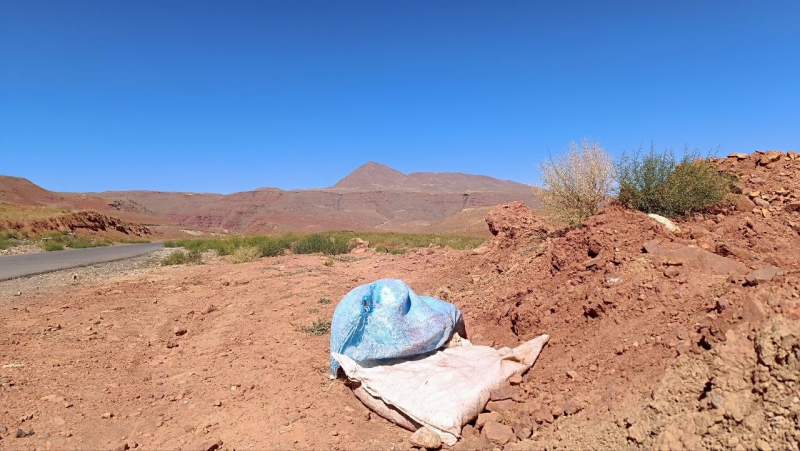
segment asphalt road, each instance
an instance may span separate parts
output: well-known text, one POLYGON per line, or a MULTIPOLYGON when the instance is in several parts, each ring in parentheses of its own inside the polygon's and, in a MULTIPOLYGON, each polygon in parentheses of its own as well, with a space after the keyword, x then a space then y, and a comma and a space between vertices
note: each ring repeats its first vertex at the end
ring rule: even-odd
POLYGON ((32 254, 26 254, 6 256, 0 256, 0 281, 26 276, 45 273, 63 269, 125 259, 153 252, 162 248, 164 243, 143 243, 81 249, 73 249, 32 254))

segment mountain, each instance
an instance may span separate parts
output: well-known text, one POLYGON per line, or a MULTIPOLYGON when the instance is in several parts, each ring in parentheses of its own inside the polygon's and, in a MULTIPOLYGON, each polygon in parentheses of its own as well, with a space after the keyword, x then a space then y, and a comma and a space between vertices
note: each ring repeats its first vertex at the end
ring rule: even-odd
POLYGON ((415 191, 477 191, 492 192, 515 191, 530 191, 528 186, 517 182, 502 180, 482 175, 476 175, 448 172, 420 172, 405 174, 382 164, 369 162, 358 168, 334 185, 331 189, 353 189, 362 190, 377 189, 415 191))
POLYGON ((423 172, 404 174, 380 163, 370 162, 353 171, 331 188, 286 191, 272 188, 263 188, 226 195, 221 194, 149 191, 112 191, 97 193, 58 193, 46 190, 26 180, 0 176, 0 201, 30 205, 47 205, 109 212, 129 220, 135 217, 148 224, 172 224, 186 228, 219 228, 242 233, 263 233, 288 231, 359 230, 444 233, 450 231, 486 233, 480 215, 482 208, 516 200, 520 200, 533 207, 539 206, 528 185, 477 175, 423 172))

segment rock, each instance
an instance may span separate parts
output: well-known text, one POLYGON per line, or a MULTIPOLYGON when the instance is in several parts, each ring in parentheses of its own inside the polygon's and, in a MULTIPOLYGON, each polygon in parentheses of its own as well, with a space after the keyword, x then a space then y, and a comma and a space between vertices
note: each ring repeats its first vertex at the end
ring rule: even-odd
POLYGON ((737 196, 735 206, 736 210, 740 212, 750 212, 756 207, 755 203, 745 196, 737 196))
POLYGON ((27 437, 32 436, 35 434, 33 430, 28 430, 27 432, 22 429, 18 428, 16 431, 15 436, 17 438, 23 438, 27 437))
POLYGON ((552 423, 554 419, 553 415, 548 406, 543 405, 540 409, 533 413, 533 419, 538 423, 552 423))
POLYGON ((531 437, 533 432, 531 427, 519 425, 514 428, 514 433, 518 440, 525 440, 531 437))
POLYGON ((681 274, 681 271, 679 267, 673 266, 669 266, 663 272, 666 277, 671 278, 677 277, 677 276, 681 274))
POLYGON ((129 446, 127 442, 122 444, 121 444, 113 449, 113 451, 127 451, 129 448, 129 446))
POLYGON ((644 421, 639 421, 628 428, 628 438, 629 438, 638 444, 643 444, 647 436, 647 431, 645 431, 644 421))
POLYGON ((758 161, 759 165, 765 166, 778 161, 784 156, 784 153, 779 151, 767 151, 762 155, 758 161))
POLYGON ((773 278, 783 273, 782 269, 775 267, 767 267, 750 272, 745 278, 747 285, 753 286, 770 282, 773 278))
POLYGON ((483 427, 485 423, 489 421, 500 422, 502 421, 502 415, 496 412, 486 412, 478 415, 476 422, 475 427, 479 429, 483 427))
POLYGON ((186 334, 187 333, 187 329, 184 327, 180 326, 176 326, 173 330, 173 333, 177 336, 182 336, 186 334))
POLYGON ((669 231, 673 233, 680 233, 681 229, 670 220, 662 216, 651 213, 652 214, 648 214, 648 218, 649 217, 657 222, 663 226, 669 231))
POLYGON ((515 402, 511 400, 504 400, 500 401, 491 401, 487 403, 486 408, 487 411, 502 413, 510 411, 515 406, 515 402))
POLYGON ((756 448, 760 451, 772 451, 772 448, 770 444, 766 441, 762 439, 758 439, 756 442, 756 448))
POLYGON ((753 201, 755 205, 759 207, 766 208, 770 206, 770 203, 767 201, 761 198, 754 198, 753 201))
POLYGON ((565 415, 573 415, 584 409, 583 404, 573 399, 567 399, 563 405, 565 415))
POLYGON ((509 377, 508 382, 513 386, 520 385, 522 381, 522 376, 516 375, 509 377))
POLYGON ((223 440, 211 440, 209 441, 203 442, 199 447, 199 451, 215 451, 219 449, 220 449, 223 444, 223 440))
POLYGON ((216 400, 213 404, 214 407, 221 407, 223 403, 222 402, 221 400, 216 400))
POLYGON ((205 309, 203 309, 201 313, 204 315, 210 314, 211 313, 215 311, 217 311, 217 307, 213 304, 209 304, 205 309))
POLYGON ((489 421, 483 426, 482 433, 488 442, 498 445, 503 445, 509 442, 514 437, 514 433, 511 427, 494 421, 489 421))
POLYGON ((4 426, 0 425, 0 434, 6 433, 9 430, 4 426))
POLYGON ((566 373, 568 377, 569 378, 577 382, 578 381, 582 381, 582 377, 579 374, 579 373, 573 370, 571 370, 566 373))
POLYGON ((500 401, 510 399, 512 399, 517 391, 508 386, 506 386, 493 390, 490 395, 490 401, 500 401))
POLYGON ((784 211, 789 212, 800 212, 800 202, 792 202, 784 206, 784 211))
POLYGON ((756 294, 750 294, 745 300, 743 304, 743 313, 742 315, 743 321, 753 324, 758 324, 766 318, 767 314, 764 306, 758 298, 756 294))
POLYGON ((178 347, 178 344, 175 342, 171 340, 168 340, 166 344, 166 347, 169 349, 173 348, 178 347))
POLYGON ((437 449, 441 448, 442 444, 440 437, 435 433, 426 427, 422 427, 412 434, 409 438, 409 442, 414 446, 427 449, 437 449))
POLYGON ((718 313, 721 313, 731 307, 731 303, 728 300, 724 299, 718 299, 716 305, 716 309, 718 313))
POLYGON ((728 158, 734 158, 738 160, 741 160, 749 158, 747 154, 739 153, 730 153, 732 154, 728 155, 728 158))
POLYGON ((102 420, 103 419, 109 419, 113 417, 113 414, 110 412, 106 412, 101 415, 102 420))

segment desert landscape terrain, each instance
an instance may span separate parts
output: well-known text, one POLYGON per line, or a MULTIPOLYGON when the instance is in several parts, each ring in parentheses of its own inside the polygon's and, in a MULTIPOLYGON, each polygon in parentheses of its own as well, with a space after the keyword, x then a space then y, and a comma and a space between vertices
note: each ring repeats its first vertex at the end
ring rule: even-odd
POLYGON ((520 200, 533 207, 540 205, 528 185, 477 175, 421 172, 407 175, 375 162, 370 162, 359 167, 330 188, 287 191, 275 188, 264 188, 225 195, 220 194, 146 191, 120 191, 96 193, 60 193, 47 190, 24 178, 0 176, 0 228, 39 234, 55 231, 68 231, 102 236, 107 230, 114 239, 119 237, 114 231, 133 237, 176 238, 206 234, 304 232, 335 230, 375 231, 417 233, 443 233, 456 232, 469 235, 489 236, 483 221, 487 208, 505 202, 520 200))
MULTIPOLYGON (((329 189, 304 192, 260 190, 226 196, 134 192, 87 195, 100 211, 100 203, 132 206, 127 221, 141 215, 166 219, 177 227, 212 227, 251 232, 286 227, 311 231, 310 223, 345 229, 354 221, 378 230, 415 225, 453 230, 465 223, 457 215, 480 218, 489 240, 476 249, 460 251, 434 245, 396 256, 359 247, 351 253, 336 256, 283 254, 236 265, 207 251, 201 265, 159 266, 168 249, 152 256, 0 282, 0 449, 342 449, 411 450, 410 433, 369 412, 340 380, 329 380, 329 322, 338 300, 352 288, 379 278, 402 278, 417 292, 453 302, 464 314, 469 339, 478 345, 514 346, 546 332, 552 338, 532 369, 506 389, 494 394, 484 413, 465 427, 456 449, 550 450, 563 449, 721 449, 760 450, 797 449, 800 439, 800 156, 793 152, 760 152, 715 159, 714 165, 737 176, 737 196, 732 204, 674 221, 680 230, 673 233, 645 214, 613 203, 575 228, 556 227, 532 209, 536 199, 520 197, 491 179, 484 189, 468 191, 458 176, 431 183, 428 175, 405 175, 371 164, 329 189), (411 204, 397 186, 423 190, 411 204), (293 205, 315 206, 315 215, 294 209, 293 205), (269 213, 247 204, 273 206, 269 213), (185 212, 168 205, 185 204, 185 212)), ((6 189, 3 200, 31 206, 82 205, 79 197, 45 193, 35 201, 6 189)))

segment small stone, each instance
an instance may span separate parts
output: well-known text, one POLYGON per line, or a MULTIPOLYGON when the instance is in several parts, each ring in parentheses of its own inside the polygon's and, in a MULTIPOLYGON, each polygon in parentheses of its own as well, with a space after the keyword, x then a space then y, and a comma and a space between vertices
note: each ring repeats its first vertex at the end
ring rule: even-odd
POLYGON ((130 448, 129 447, 128 443, 123 443, 113 449, 113 451, 126 451, 130 448))
POLYGON ((533 419, 538 423, 552 423, 554 419, 553 415, 548 406, 543 405, 540 409, 533 413, 533 419))
POLYGON ((673 266, 668 266, 663 272, 664 276, 668 278, 673 278, 678 276, 681 274, 681 270, 679 267, 673 266))
POLYGON ((789 212, 800 212, 800 202, 793 202, 784 206, 784 211, 789 212))
POLYGON ((501 422, 503 417, 502 415, 496 412, 486 412, 478 415, 475 425, 475 427, 479 429, 483 427, 486 422, 490 421, 501 422))
POLYGON ((754 198, 753 201, 754 202, 756 206, 764 208, 766 208, 770 206, 770 203, 767 201, 761 198, 754 198))
POLYGON ((173 348, 178 347, 178 344, 171 340, 169 340, 168 342, 167 340, 166 347, 169 349, 173 348))
POLYGON ((110 412, 106 412, 101 415, 102 420, 103 419, 109 419, 113 417, 113 414, 110 412))
POLYGON ((506 386, 493 390, 490 395, 490 400, 495 401, 500 401, 510 399, 512 399, 517 391, 508 386, 506 386))
POLYGON ((409 442, 414 446, 427 449, 439 449, 442 445, 441 438, 435 433, 426 427, 422 427, 412 434, 409 438, 409 442))
POLYGON ((748 285, 752 285, 753 286, 770 282, 774 277, 783 273, 782 269, 775 267, 768 267, 753 271, 746 276, 745 279, 748 285))
POLYGON ((213 404, 214 407, 221 407, 223 403, 222 402, 221 400, 216 400, 213 404))
POLYGON ((4 426, 0 425, 0 434, 6 433, 9 430, 4 426))
POLYGON ((511 400, 504 400, 500 401, 491 401, 487 403, 486 408, 488 411, 501 413, 507 412, 513 409, 516 403, 511 400))
POLYGON ((749 158, 747 154, 739 153, 730 153, 732 154, 728 155, 728 158, 734 158, 738 160, 741 160, 749 158))
POLYGON ((573 399, 569 399, 565 401, 563 406, 565 414, 569 415, 573 415, 584 409, 584 406, 579 402, 573 399))
POLYGON ((517 439, 521 440, 525 440, 531 437, 533 432, 531 427, 521 426, 520 427, 514 428, 514 432, 517 439))
POLYGON ((511 427, 494 421, 489 421, 483 426, 482 433, 489 443, 492 443, 498 445, 503 445, 509 442, 514 437, 514 433, 511 427))
POLYGON ((205 309, 203 309, 201 313, 204 315, 210 314, 211 313, 215 311, 217 311, 217 307, 213 304, 209 304, 205 309))
POLYGON ((200 451, 215 451, 221 448, 223 441, 221 440, 212 440, 210 441, 204 442, 200 445, 199 450, 200 451))
POLYGON ((186 334, 187 333, 187 329, 184 327, 180 326, 176 326, 173 330, 173 333, 177 336, 182 336, 186 334))
POLYGON ((743 304, 743 310, 742 317, 743 321, 753 324, 757 324, 766 318, 767 314, 765 307, 755 295, 751 294, 745 300, 743 304))
POLYGON ((22 429, 18 428, 16 431, 15 436, 17 438, 23 438, 27 437, 32 436, 35 434, 33 430, 28 430, 27 432, 22 429))
POLYGON ((579 374, 579 373, 573 370, 569 370, 571 371, 567 371, 567 376, 571 379, 577 382, 582 381, 582 377, 579 374))
POLYGON ((772 451, 772 448, 770 444, 766 441, 762 439, 760 439, 756 441, 756 448, 760 451, 772 451))
POLYGON ((756 206, 754 202, 749 199, 745 196, 737 196, 737 199, 735 205, 736 210, 740 212, 749 212, 753 210, 756 206))
POLYGON ((509 383, 513 386, 520 385, 522 382, 522 377, 519 375, 515 375, 513 376, 512 376, 508 379, 509 383))

